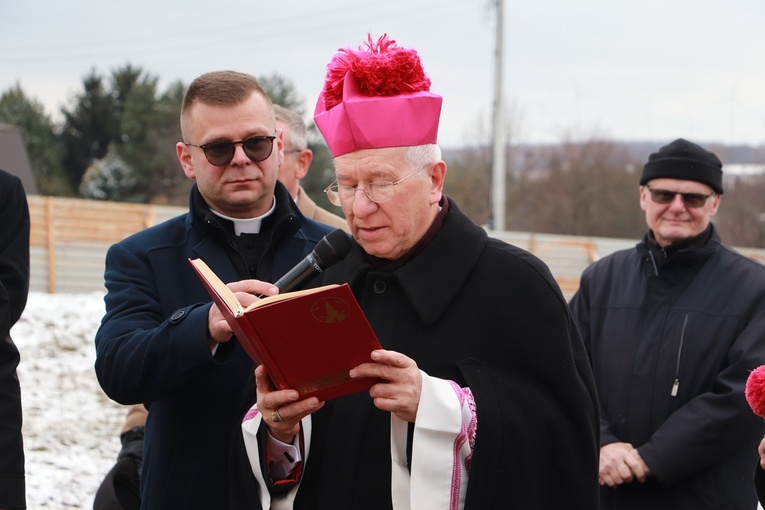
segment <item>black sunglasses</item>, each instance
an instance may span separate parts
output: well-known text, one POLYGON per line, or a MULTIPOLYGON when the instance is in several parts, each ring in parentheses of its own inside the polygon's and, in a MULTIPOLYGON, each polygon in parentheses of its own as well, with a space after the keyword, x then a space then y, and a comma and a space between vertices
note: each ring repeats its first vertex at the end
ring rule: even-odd
POLYGON ((271 154, 273 150, 273 142, 277 136, 255 136, 245 140, 230 142, 213 142, 201 145, 197 145, 185 142, 186 145, 202 149, 206 158, 211 165, 222 167, 228 165, 231 161, 235 153, 235 146, 241 144, 246 156, 253 162, 260 162, 266 160, 271 154))
POLYGON ((712 197, 717 193, 713 192, 709 194, 693 193, 682 193, 674 191, 658 189, 653 189, 646 185, 645 188, 650 192, 652 201, 659 204, 668 204, 672 202, 676 195, 680 195, 685 206, 687 207, 696 208, 704 206, 708 198, 712 197))

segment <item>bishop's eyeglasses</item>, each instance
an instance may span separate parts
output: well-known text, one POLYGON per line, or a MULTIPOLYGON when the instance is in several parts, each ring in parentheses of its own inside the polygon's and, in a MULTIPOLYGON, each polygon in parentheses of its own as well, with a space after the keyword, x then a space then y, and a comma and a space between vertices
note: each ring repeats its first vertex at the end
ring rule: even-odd
POLYGON ((394 182, 386 181, 377 181, 368 183, 364 189, 357 186, 351 186, 339 185, 337 179, 324 190, 330 202, 336 206, 340 206, 351 203, 355 198, 357 191, 363 191, 369 200, 376 203, 383 203, 392 200, 396 193, 396 186, 412 176, 427 168, 427 166, 416 170, 399 180, 394 182))

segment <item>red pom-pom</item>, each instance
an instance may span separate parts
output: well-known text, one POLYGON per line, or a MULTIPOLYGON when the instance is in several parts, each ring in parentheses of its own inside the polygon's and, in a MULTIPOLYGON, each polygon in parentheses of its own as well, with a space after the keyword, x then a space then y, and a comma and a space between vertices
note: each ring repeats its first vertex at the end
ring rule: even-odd
POLYGON ((765 418, 765 364, 751 371, 746 383, 745 394, 747 401, 755 414, 760 417, 765 418))
POLYGON ((323 92, 325 110, 329 110, 342 102, 344 77, 350 71, 358 80, 360 91, 366 96, 391 96, 400 94, 430 90, 431 81, 425 73, 416 50, 397 47, 395 40, 384 35, 374 42, 370 34, 366 44, 355 51, 349 48, 338 50, 328 65, 323 92))

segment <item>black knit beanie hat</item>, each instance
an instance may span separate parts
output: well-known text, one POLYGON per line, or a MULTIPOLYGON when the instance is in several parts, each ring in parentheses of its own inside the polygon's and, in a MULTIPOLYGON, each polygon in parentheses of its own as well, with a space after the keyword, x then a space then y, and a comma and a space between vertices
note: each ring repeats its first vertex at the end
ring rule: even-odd
POLYGON ((696 181, 709 185, 717 194, 723 194, 722 177, 722 164, 719 158, 714 154, 693 143, 681 138, 674 141, 649 156, 649 160, 645 165, 640 180, 640 184, 644 185, 649 181, 656 178, 671 178, 696 181))

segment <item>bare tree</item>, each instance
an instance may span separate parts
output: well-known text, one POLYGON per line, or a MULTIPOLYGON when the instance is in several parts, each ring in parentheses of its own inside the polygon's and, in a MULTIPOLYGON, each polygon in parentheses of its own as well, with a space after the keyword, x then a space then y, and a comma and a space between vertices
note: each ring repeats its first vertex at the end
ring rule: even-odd
POLYGON ((638 203, 638 177, 633 170, 636 166, 630 162, 626 151, 613 142, 592 140, 584 143, 565 143, 534 155, 528 155, 524 160, 526 166, 510 191, 509 228, 515 230, 591 236, 634 237, 641 234, 646 228, 638 203))
POLYGON ((725 186, 726 190, 717 214, 713 220, 723 240, 727 245, 765 248, 765 175, 739 176, 726 179, 725 186))
POLYGON ((473 147, 453 152, 444 153, 444 157, 448 164, 448 174, 445 184, 444 194, 454 199, 464 213, 478 224, 487 224, 490 212, 490 203, 489 199, 490 193, 491 156, 489 147, 473 147))

